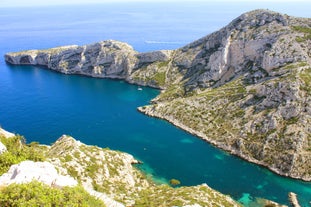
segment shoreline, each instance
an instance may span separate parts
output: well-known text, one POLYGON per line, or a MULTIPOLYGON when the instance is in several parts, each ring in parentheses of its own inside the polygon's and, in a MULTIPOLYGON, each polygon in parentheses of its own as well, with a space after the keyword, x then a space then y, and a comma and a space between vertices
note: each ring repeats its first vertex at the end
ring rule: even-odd
POLYGON ((147 87, 161 91, 161 90, 165 90, 165 87, 158 86, 154 85, 151 85, 147 83, 139 82, 136 81, 136 82, 132 79, 127 78, 129 77, 113 76, 99 76, 95 74, 83 73, 74 73, 76 72, 70 73, 66 73, 63 71, 52 69, 45 65, 41 65, 37 64, 36 65, 28 64, 20 64, 22 65, 13 64, 5 60, 5 64, 6 64, 12 67, 19 66, 26 66, 37 67, 35 68, 51 71, 60 74, 65 75, 72 76, 72 75, 84 77, 89 78, 105 79, 109 80, 118 81, 123 81, 129 84, 138 86, 147 87))
POLYGON ((235 151, 235 150, 230 147, 224 145, 215 141, 215 140, 210 139, 204 134, 200 132, 198 132, 183 124, 178 121, 178 120, 174 119, 170 119, 170 118, 156 112, 150 112, 146 110, 142 107, 138 107, 137 110, 142 113, 148 116, 164 120, 168 122, 178 128, 187 132, 194 136, 207 142, 207 143, 212 145, 218 149, 223 150, 231 155, 238 157, 243 160, 251 163, 256 164, 267 169, 276 174, 280 176, 305 182, 310 182, 311 180, 306 179, 299 177, 290 176, 290 175, 279 171, 278 169, 271 167, 266 164, 255 159, 244 155, 235 151))

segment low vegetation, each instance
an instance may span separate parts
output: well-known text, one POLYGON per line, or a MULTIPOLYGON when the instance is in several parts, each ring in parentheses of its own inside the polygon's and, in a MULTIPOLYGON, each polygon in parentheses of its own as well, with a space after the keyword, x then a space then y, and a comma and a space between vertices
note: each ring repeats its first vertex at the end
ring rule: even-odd
POLYGON ((163 206, 161 207, 172 206, 177 206, 192 205, 197 204, 206 207, 222 206, 224 207, 241 206, 238 204, 233 204, 231 200, 227 197, 216 192, 211 189, 205 185, 202 185, 194 187, 187 187, 173 188, 167 185, 158 185, 151 188, 145 189, 140 192, 140 195, 135 202, 135 206, 140 207, 156 207, 163 206))
POLYGON ((171 179, 169 183, 173 186, 177 186, 181 184, 181 182, 179 180, 175 179, 171 179))
POLYGON ((304 34, 302 35, 304 36, 297 37, 296 40, 298 42, 303 42, 307 40, 311 40, 311 28, 309 27, 298 26, 294 26, 293 28, 294 30, 299 32, 304 34))
POLYGON ((65 187, 61 189, 55 188, 49 186, 36 181, 32 181, 32 182, 24 184, 12 184, 4 188, 0 189, 0 206, 5 207, 12 207, 43 206, 66 206, 85 207, 89 206, 96 207, 103 207, 105 206, 103 202, 88 194, 81 186, 73 187, 65 187))
POLYGON ((164 72, 158 72, 160 73, 156 73, 151 79, 155 81, 156 81, 157 85, 160 86, 164 86, 166 81, 166 73, 164 72))
POLYGON ((47 149, 47 147, 40 145, 39 144, 35 142, 28 144, 24 143, 26 142, 24 137, 17 135, 16 136, 9 138, 1 137, 0 135, 0 141, 7 147, 7 151, 0 155, 0 175, 1 175, 6 172, 7 172, 11 165, 19 163, 26 160, 40 161, 44 161, 46 159, 45 157, 45 153, 47 149))

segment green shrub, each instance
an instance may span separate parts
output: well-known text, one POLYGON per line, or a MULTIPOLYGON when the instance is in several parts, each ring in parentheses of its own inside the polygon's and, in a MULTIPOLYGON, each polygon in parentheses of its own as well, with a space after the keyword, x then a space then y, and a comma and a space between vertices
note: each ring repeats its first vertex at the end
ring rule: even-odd
POLYGON ((65 157, 65 162, 69 162, 73 160, 71 159, 73 159, 71 155, 67 154, 65 157))
POLYGON ((298 42, 303 42, 307 40, 311 40, 311 28, 307 27, 298 26, 294 26, 293 28, 294 30, 304 34, 304 36, 302 37, 297 37, 296 40, 298 42))
POLYGON ((169 181, 172 186, 176 186, 181 184, 182 183, 178 180, 176 179, 172 179, 169 181))
POLYGON ((11 165, 19 163, 22 161, 28 160, 37 161, 43 161, 45 160, 44 147, 37 144, 36 143, 32 143, 28 145, 25 144, 25 138, 21 136, 17 135, 16 136, 9 138, 0 137, 0 141, 7 147, 7 151, 4 153, 0 155, 0 175, 1 175, 6 172, 7 172, 11 165))
POLYGON ((163 67, 167 67, 169 63, 169 61, 165 61, 163 62, 159 62, 158 65, 159 68, 163 67))
POLYGON ((53 188, 49 186, 36 181, 25 184, 12 184, 0 190, 0 206, 6 207, 10 207, 43 206, 90 206, 95 207, 100 206, 104 206, 104 203, 88 194, 81 186, 73 187, 65 187, 61 189, 53 188))
POLYGON ((164 72, 159 72, 155 74, 152 78, 159 86, 164 86, 166 82, 166 73, 164 72))

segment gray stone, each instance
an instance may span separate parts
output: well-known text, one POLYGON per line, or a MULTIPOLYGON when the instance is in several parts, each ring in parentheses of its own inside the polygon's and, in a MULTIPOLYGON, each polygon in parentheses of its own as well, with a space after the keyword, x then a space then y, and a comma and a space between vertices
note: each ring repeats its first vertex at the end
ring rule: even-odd
POLYGON ((3 174, 0 178, 0 186, 5 186, 9 185, 13 183, 21 184, 22 183, 27 183, 36 180, 50 186, 62 187, 67 186, 75 186, 79 183, 76 180, 69 176, 59 175, 56 169, 51 163, 47 162, 40 162, 26 161, 21 162, 21 163, 11 166, 8 172, 3 174))

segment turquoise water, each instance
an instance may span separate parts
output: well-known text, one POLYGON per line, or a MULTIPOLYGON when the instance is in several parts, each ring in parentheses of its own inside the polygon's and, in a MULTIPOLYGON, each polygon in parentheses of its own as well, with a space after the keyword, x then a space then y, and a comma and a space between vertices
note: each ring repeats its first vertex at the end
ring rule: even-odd
MULTIPOLYGON (((144 162, 140 167, 160 182, 166 182, 170 179, 175 178, 181 181, 183 185, 194 185, 205 183, 223 193, 228 194, 246 204, 254 197, 264 197, 288 205, 287 194, 291 191, 297 193, 303 206, 308 206, 311 199, 311 183, 281 177, 261 167, 246 162, 219 150, 162 120, 151 118, 137 112, 136 108, 146 104, 160 92, 143 86, 143 90, 138 90, 138 86, 128 84, 120 80, 95 79, 81 76, 68 76, 33 66, 14 66, 6 65, 1 57, 0 64, 0 124, 4 129, 24 135, 28 142, 33 141, 50 144, 63 134, 68 134, 86 143, 128 152, 144 162)), ((206 14, 205 10, 197 6, 181 6, 177 7, 149 6, 138 7, 132 4, 122 7, 118 6, 114 9, 106 9, 114 5, 79 7, 62 7, 22 9, 0 9, 0 18, 2 25, 0 29, 0 48, 2 57, 6 52, 34 48, 46 48, 60 45, 89 43, 105 39, 116 39, 129 42, 140 51, 176 48, 228 23, 238 12, 224 8, 222 15, 218 14, 216 9, 211 13, 206 14), (187 29, 191 21, 195 22, 192 30, 187 29), (188 15, 183 12, 187 7, 188 15), (165 18, 166 22, 162 23, 165 18)))

